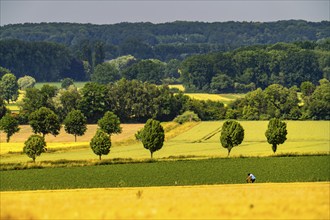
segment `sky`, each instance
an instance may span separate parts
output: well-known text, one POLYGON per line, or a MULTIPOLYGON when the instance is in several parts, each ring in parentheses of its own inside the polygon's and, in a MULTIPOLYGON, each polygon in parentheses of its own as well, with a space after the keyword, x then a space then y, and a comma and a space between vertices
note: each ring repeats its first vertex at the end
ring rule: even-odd
POLYGON ((111 24, 123 22, 144 22, 161 23, 177 21, 177 20, 186 21, 220 22, 229 21, 266 22, 273 21, 295 19, 299 19, 316 22, 324 20, 330 21, 330 0, 223 0, 208 0, 204 1, 194 0, 147 0, 143 1, 139 0, 37 0, 0 0, 0 26, 19 23, 62 22, 87 23, 98 24, 111 24))

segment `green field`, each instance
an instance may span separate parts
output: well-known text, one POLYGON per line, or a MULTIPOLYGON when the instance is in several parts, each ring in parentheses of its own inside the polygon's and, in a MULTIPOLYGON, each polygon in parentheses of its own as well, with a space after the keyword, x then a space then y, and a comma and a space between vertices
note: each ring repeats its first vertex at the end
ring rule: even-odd
POLYGON ((244 183, 247 173, 252 172, 257 178, 257 183, 274 182, 297 182, 330 181, 329 166, 329 155, 324 156, 307 156, 283 157, 238 158, 232 159, 222 158, 199 160, 167 161, 163 161, 144 163, 105 165, 80 167, 60 168, 53 168, 18 170, 6 171, 1 171, 1 180, 0 191, 51 189, 89 188, 122 187, 135 187, 158 186, 183 185, 224 184, 244 183))

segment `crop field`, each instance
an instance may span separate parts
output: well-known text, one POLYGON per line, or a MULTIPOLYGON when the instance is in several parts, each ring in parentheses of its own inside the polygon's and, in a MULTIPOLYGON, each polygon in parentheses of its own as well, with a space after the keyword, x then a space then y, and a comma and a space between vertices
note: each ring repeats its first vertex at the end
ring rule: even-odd
MULTIPOLYGON (((190 123, 179 125, 172 122, 164 124, 166 140, 163 148, 159 151, 155 152, 154 157, 159 158, 175 156, 220 157, 227 157, 227 150, 220 145, 220 136, 219 129, 222 125, 223 121, 211 121, 213 122, 190 123)), ((278 147, 277 154, 299 154, 330 153, 330 121, 287 121, 288 136, 286 142, 278 147)), ((84 136, 78 138, 77 143, 73 142, 74 136, 62 132, 56 137, 50 135, 46 135, 47 147, 54 150, 43 154, 36 161, 55 160, 65 159, 68 160, 86 160, 98 158, 90 149, 89 142, 95 133, 97 125, 89 125, 87 132, 84 136)), ((231 157, 250 156, 268 156, 273 155, 271 147, 267 142, 264 134, 267 128, 268 121, 240 121, 245 130, 245 137, 243 143, 231 151, 231 157)), ((149 152, 143 148, 142 143, 135 141, 134 134, 143 127, 143 124, 122 124, 123 130, 122 134, 112 136, 112 146, 110 154, 102 157, 106 159, 121 158, 146 159, 150 157, 149 152)), ((1 132, 0 162, 25 162, 30 160, 26 155, 7 152, 21 152, 25 141, 32 132, 29 126, 22 126, 20 132, 14 135, 9 143, 4 143, 5 138, 5 134, 1 132)))
POLYGON ((216 94, 198 93, 186 93, 184 94, 194 99, 200 100, 204 100, 219 101, 225 103, 223 104, 228 104, 239 98, 242 98, 246 95, 244 94, 216 94))
POLYGON ((0 192, 1 219, 233 219, 329 219, 330 210, 329 190, 330 186, 329 182, 320 182, 316 183, 269 183, 222 185, 180 186, 158 187, 118 188, 63 190, 25 191, 23 192, 0 192))
MULTIPOLYGON (((276 182, 299 182, 330 181, 329 166, 330 155, 322 155, 318 156, 267 157, 231 158, 222 158, 191 160, 184 160, 146 161, 117 164, 107 164, 106 160, 99 165, 94 166, 72 167, 54 167, 39 169, 11 170, 1 171, 1 182, 0 191, 25 190, 52 189, 91 188, 124 187, 143 187, 156 186, 189 185, 222 184, 244 183, 247 173, 252 172, 257 178, 257 183, 276 182)), ((47 162, 43 162, 35 165, 41 165, 47 162)))

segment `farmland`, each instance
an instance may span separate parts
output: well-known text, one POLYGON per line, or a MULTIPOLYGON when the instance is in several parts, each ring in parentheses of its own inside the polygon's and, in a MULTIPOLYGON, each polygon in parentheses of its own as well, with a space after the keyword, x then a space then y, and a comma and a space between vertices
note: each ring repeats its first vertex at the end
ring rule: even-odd
MULTIPOLYGON (((183 155, 186 156, 211 157, 227 157, 227 150, 221 147, 219 140, 220 134, 216 132, 212 137, 213 132, 217 131, 222 125, 223 121, 212 121, 214 122, 188 123, 183 125, 179 125, 172 122, 164 123, 166 140, 162 149, 154 154, 155 158, 160 158, 183 155)), ((287 121, 288 133, 287 140, 283 145, 279 145, 277 154, 281 154, 296 153, 296 154, 329 153, 329 140, 330 126, 328 121, 287 121)), ((57 137, 46 135, 47 147, 52 151, 42 154, 36 161, 59 160, 59 159, 74 160, 88 160, 98 158, 93 153, 89 147, 89 141, 95 133, 97 125, 89 125, 86 133, 83 137, 78 137, 78 142, 73 142, 74 137, 62 131, 57 137)), ((264 134, 267 128, 267 121, 240 121, 245 130, 245 138, 243 142, 240 146, 233 148, 231 155, 232 157, 247 156, 268 156, 273 155, 271 147, 267 142, 264 134)), ((143 127, 143 124, 123 124, 123 133, 118 135, 112 135, 112 141, 113 145, 110 154, 103 159, 120 158, 146 159, 150 157, 149 151, 144 149, 141 143, 135 141, 134 135, 139 129, 143 127)), ((25 141, 32 132, 29 126, 22 126, 21 131, 13 136, 10 143, 2 143, 5 139, 5 135, 1 133, 1 163, 16 162, 25 162, 30 160, 26 155, 7 152, 21 152, 25 141)))
POLYGON ((275 183, 249 184, 194 186, 121 188, 62 190, 11 192, 1 192, 1 219, 128 219, 253 219, 327 219, 329 215, 329 191, 330 187, 329 183, 275 183))
MULTIPOLYGON (((89 141, 97 129, 97 125, 89 125, 86 134, 78 138, 78 142, 73 142, 74 137, 63 132, 56 137, 46 135, 48 151, 40 156, 34 165, 26 155, 21 153, 24 141, 32 132, 30 126, 21 126, 21 131, 13 136, 10 143, 1 143, 1 168, 13 167, 6 171, 1 171, 1 219, 25 218, 30 219, 54 219, 58 218, 73 219, 81 218, 86 219, 137 218, 150 219, 173 218, 199 219, 212 218, 222 219, 235 218, 273 219, 326 218, 329 214, 329 139, 330 127, 328 121, 287 121, 288 133, 288 140, 278 147, 278 151, 274 157, 270 146, 266 141, 264 134, 268 121, 240 121, 245 130, 245 138, 242 144, 232 150, 230 158, 227 158, 227 152, 219 143, 219 129, 224 121, 214 121, 212 122, 193 122, 180 125, 173 122, 163 123, 166 135, 164 148, 154 154, 155 160, 149 160, 150 154, 142 145, 134 139, 134 135, 144 124, 123 124, 122 134, 112 136, 112 146, 110 154, 99 161, 89 147, 89 141), (256 184, 243 184, 248 171, 254 173, 258 179, 256 184), (24 170, 11 170, 16 168, 24 170), (55 204, 50 206, 45 204, 55 204)), ((0 140, 6 139, 2 132, 0 140)))

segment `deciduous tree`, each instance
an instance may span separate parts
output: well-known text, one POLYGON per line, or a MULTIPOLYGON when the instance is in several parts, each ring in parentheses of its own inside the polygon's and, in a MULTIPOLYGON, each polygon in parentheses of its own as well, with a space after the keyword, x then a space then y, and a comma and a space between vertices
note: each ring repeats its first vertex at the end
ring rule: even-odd
POLYGON ((23 151, 28 157, 32 158, 33 162, 35 162, 36 157, 41 155, 41 153, 46 152, 46 143, 44 137, 37 135, 32 135, 27 139, 29 140, 25 141, 23 151))
POLYGON ((273 118, 269 121, 268 128, 266 131, 265 135, 267 139, 268 143, 272 145, 272 149, 274 153, 275 153, 277 149, 277 145, 282 144, 284 143, 287 138, 286 137, 287 134, 286 123, 277 118, 273 118))
POLYGON ((70 112, 69 112, 64 121, 64 128, 67 133, 74 135, 75 139, 75 143, 77 139, 77 136, 83 136, 87 129, 87 122, 86 118, 80 110, 74 110, 70 112))
POLYGON ((24 90, 28 88, 33 88, 36 83, 36 81, 33 77, 29 76, 25 75, 27 76, 21 77, 17 80, 17 81, 19 88, 19 89, 24 90))
POLYGON ((2 130, 7 134, 7 138, 6 141, 9 142, 11 136, 20 130, 18 120, 14 117, 9 114, 6 114, 5 116, 1 118, 0 123, 0 130, 2 130))
POLYGON ((29 117, 29 123, 32 128, 34 133, 42 133, 43 137, 47 134, 51 134, 55 136, 58 135, 61 127, 58 117, 53 111, 45 107, 41 107, 41 108, 32 113, 29 117))
POLYGON ((66 89, 70 86, 74 84, 74 80, 70 78, 64 78, 61 82, 61 88, 66 89))
POLYGON ((15 75, 11 73, 6 73, 8 74, 3 75, 1 79, 0 84, 1 89, 0 90, 2 94, 1 95, 5 101, 6 100, 8 104, 11 101, 16 101, 18 97, 19 93, 18 92, 18 84, 16 80, 16 76, 15 75))
POLYGON ((222 125, 220 140, 222 146, 228 150, 228 156, 229 156, 232 149, 232 148, 241 144, 244 138, 244 130, 242 126, 241 126, 239 122, 231 120, 224 122, 223 127, 222 125))
POLYGON ((109 111, 107 111, 102 118, 98 120, 98 125, 100 128, 102 130, 108 134, 110 137, 112 134, 116 134, 121 133, 122 129, 120 126, 120 121, 118 117, 113 112, 109 111))
POLYGON ((109 154, 111 145, 111 141, 109 135, 108 135, 103 131, 99 129, 96 133, 94 137, 91 139, 90 146, 94 153, 99 156, 100 161, 102 156, 102 155, 106 155, 109 154))
POLYGON ((165 138, 164 130, 159 121, 152 119, 148 119, 143 129, 139 134, 138 136, 142 141, 144 148, 149 150, 151 155, 151 158, 153 158, 153 154, 154 152, 159 150, 163 147, 163 143, 165 138))

